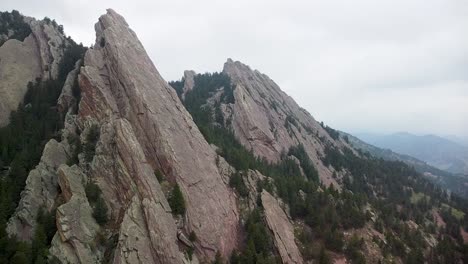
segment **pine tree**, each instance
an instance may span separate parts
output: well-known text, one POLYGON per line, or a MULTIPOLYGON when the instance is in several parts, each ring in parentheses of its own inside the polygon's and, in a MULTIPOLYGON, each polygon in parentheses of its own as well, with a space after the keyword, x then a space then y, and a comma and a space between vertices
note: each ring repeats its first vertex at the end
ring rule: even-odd
POLYGON ((322 247, 320 252, 319 259, 319 264, 330 264, 331 262, 329 255, 327 254, 324 247, 322 247))
POLYGON ((177 215, 181 215, 185 214, 186 208, 185 201, 182 193, 178 184, 176 184, 173 189, 170 197, 168 201, 173 213, 177 215))
POLYGON ((104 201, 101 197, 99 197, 96 202, 93 212, 93 216, 98 224, 101 225, 106 224, 108 219, 107 209, 106 205, 104 201))
POLYGON ((27 257, 25 253, 23 252, 18 251, 12 258, 10 261, 11 264, 29 264, 30 262, 27 257))

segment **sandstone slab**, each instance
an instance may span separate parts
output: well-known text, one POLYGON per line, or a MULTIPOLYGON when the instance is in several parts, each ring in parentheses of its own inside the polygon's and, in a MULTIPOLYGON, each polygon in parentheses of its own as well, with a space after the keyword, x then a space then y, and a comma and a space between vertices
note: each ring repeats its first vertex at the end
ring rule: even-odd
POLYGON ((277 199, 270 194, 266 191, 261 192, 261 198, 265 213, 266 220, 269 228, 273 234, 274 238, 274 242, 277 249, 281 258, 283 263, 289 263, 287 264, 298 263, 303 263, 303 259, 295 242, 294 231, 293 227, 287 215, 281 207, 277 199))

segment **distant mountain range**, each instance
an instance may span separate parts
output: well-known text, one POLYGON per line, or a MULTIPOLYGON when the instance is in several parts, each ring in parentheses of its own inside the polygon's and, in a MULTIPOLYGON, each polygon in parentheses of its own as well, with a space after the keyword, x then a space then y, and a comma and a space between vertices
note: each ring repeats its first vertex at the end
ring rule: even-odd
POLYGON ((458 144, 462 145, 466 147, 468 147, 468 138, 466 137, 463 138, 458 136, 452 135, 445 135, 447 136, 442 136, 445 138, 458 144))
MULTIPOLYGON (((409 155, 397 153, 389 149, 377 147, 362 140, 348 133, 340 132, 343 136, 347 136, 350 144, 359 149, 370 154, 375 157, 381 158, 385 160, 396 161, 401 161, 415 168, 419 172, 423 174, 432 181, 449 190, 463 197, 468 197, 468 175, 458 174, 452 173, 435 167, 421 160, 409 155)), ((375 134, 374 138, 378 138, 375 134)), ((371 133, 366 135, 371 136, 371 133)))
POLYGON ((432 166, 442 170, 457 174, 461 174, 468 175, 468 147, 463 144, 463 139, 452 137, 450 139, 441 137, 434 135, 427 135, 419 136, 404 132, 387 135, 369 134, 356 134, 357 137, 370 144, 382 148, 389 149, 397 153, 408 155, 423 161, 432 166))

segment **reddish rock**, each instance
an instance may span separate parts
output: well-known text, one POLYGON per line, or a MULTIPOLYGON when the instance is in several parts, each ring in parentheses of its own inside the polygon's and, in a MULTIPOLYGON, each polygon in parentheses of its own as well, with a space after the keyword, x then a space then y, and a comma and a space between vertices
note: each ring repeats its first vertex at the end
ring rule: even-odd
POLYGON ((261 194, 262 205, 263 205, 265 212, 265 217, 269 228, 273 234, 274 242, 277 249, 281 258, 283 263, 293 264, 298 263, 303 263, 303 259, 295 242, 294 229, 287 215, 283 209, 282 209, 278 200, 266 191, 264 190, 261 194))
MULTIPOLYGON (((339 188, 337 181, 332 176, 334 172, 333 168, 324 166, 320 158, 324 153, 325 144, 329 144, 340 149, 348 145, 344 141, 331 138, 324 128, 305 110, 298 105, 292 98, 282 91, 278 85, 267 76, 239 62, 228 59, 224 66, 223 72, 230 77, 233 85, 235 102, 231 104, 221 103, 221 107, 225 120, 233 120, 229 124, 239 141, 256 155, 263 157, 270 161, 275 162, 279 160, 283 151, 287 151, 290 147, 303 144, 308 155, 317 169, 322 182, 327 185, 332 184, 339 188)), ((215 94, 208 102, 214 101, 219 94, 215 94)))
MULTIPOLYGON (((185 198, 187 206, 185 229, 196 232, 198 238, 195 244, 196 251, 201 258, 213 259, 218 250, 225 258, 229 256, 237 241, 237 233, 239 218, 234 194, 223 181, 216 165, 216 154, 206 141, 179 100, 172 88, 161 77, 133 31, 128 26, 123 18, 112 10, 108 10, 107 14, 101 17, 95 27, 97 36, 95 46, 87 52, 79 79, 82 96, 79 113, 80 121, 84 129, 89 126, 90 122, 98 122, 101 126, 101 138, 93 164, 94 174, 101 179, 99 183, 112 209, 112 214, 122 221, 128 213, 124 211, 132 204, 132 208, 139 205, 143 212, 134 215, 144 216, 143 222, 138 218, 138 223, 146 223, 148 230, 140 229, 149 238, 153 259, 169 263, 180 262, 174 248, 176 237, 173 220, 167 217, 169 209, 152 169, 161 170, 169 180, 179 184, 185 198), (166 225, 160 224, 161 216, 166 225), (140 198, 132 199, 136 194, 140 198)), ((120 240, 119 244, 123 245, 125 240, 120 240)))

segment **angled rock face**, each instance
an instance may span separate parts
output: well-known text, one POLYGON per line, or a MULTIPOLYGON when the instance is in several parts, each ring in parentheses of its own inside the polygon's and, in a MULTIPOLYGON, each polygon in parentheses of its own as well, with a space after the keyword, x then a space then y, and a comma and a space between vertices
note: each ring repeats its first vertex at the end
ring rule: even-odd
POLYGON ((274 242, 277 249, 281 258, 283 263, 303 263, 302 257, 296 244, 294 234, 294 229, 287 215, 281 207, 277 199, 270 194, 264 190, 261 194, 261 198, 265 213, 265 217, 269 228, 273 234, 274 238, 274 242))
POLYGON ((129 122, 125 119, 118 119, 103 123, 101 130, 101 137, 90 173, 91 177, 95 179, 103 192, 104 199, 109 205, 111 209, 110 219, 113 225, 119 226, 119 239, 115 254, 115 263, 181 263, 181 257, 176 242, 176 227, 170 208, 151 167, 148 162, 129 122), (142 262, 132 262, 140 258, 142 262))
POLYGON ((64 47, 69 44, 63 33, 59 31, 58 26, 46 21, 25 17, 24 20, 31 26, 31 34, 22 42, 15 39, 7 40, 4 44, 0 46, 0 127, 8 125, 10 113, 15 110, 22 101, 27 89, 28 82, 34 82, 36 78, 49 79, 54 79, 58 77, 59 73, 59 65, 64 53, 64 47))
POLYGON ((35 38, 37 45, 37 50, 39 52, 43 79, 54 79, 58 77, 59 71, 59 64, 64 54, 64 47, 69 43, 62 32, 60 32, 57 24, 49 21, 41 20, 36 20, 32 18, 26 17, 25 21, 30 25, 32 33, 30 34, 35 38))
POLYGON ((223 72, 230 77, 234 88, 234 104, 221 104, 224 120, 231 120, 228 125, 232 128, 236 136, 243 145, 252 150, 255 154, 273 162, 279 160, 283 151, 288 151, 291 146, 303 144, 308 155, 313 162, 319 173, 320 179, 327 185, 331 184, 338 185, 332 177, 333 169, 325 167, 320 159, 323 154, 325 144, 330 144, 339 147, 343 147, 346 143, 340 140, 333 140, 318 122, 305 110, 298 106, 296 102, 286 94, 267 76, 239 62, 228 59, 224 66, 223 72))
POLYGON ((132 261, 126 257, 137 258, 137 252, 148 252, 147 256, 157 263, 180 263, 181 259, 176 244, 176 227, 165 198, 153 173, 153 168, 162 171, 171 182, 177 182, 182 190, 187 206, 184 229, 187 233, 194 231, 198 238, 195 244, 197 254, 203 258, 212 259, 218 251, 226 258, 237 243, 238 215, 234 193, 225 184, 216 165, 216 154, 207 143, 174 92, 158 73, 135 34, 128 26, 123 18, 110 9, 107 14, 101 17, 96 25, 96 45, 87 52, 79 78, 79 82, 82 93, 79 110, 79 118, 84 130, 92 119, 101 125, 101 137, 92 166, 92 173, 97 179, 114 218, 123 223, 120 232, 117 261, 126 263, 132 261), (137 243, 129 247, 134 236, 131 230, 143 235, 148 243, 137 243))
POLYGON ((27 83, 35 80, 36 78, 41 76, 42 72, 40 57, 37 47, 37 41, 33 36, 29 36, 22 42, 15 39, 11 39, 5 42, 0 48, 0 127, 7 125, 9 122, 9 117, 11 112, 17 109, 19 103, 23 101, 23 98, 27 90, 27 83))

